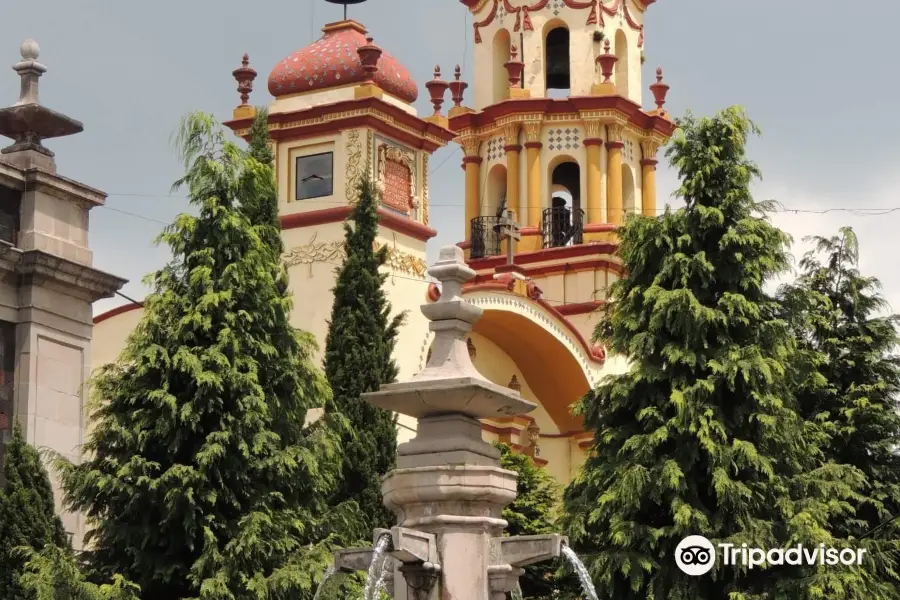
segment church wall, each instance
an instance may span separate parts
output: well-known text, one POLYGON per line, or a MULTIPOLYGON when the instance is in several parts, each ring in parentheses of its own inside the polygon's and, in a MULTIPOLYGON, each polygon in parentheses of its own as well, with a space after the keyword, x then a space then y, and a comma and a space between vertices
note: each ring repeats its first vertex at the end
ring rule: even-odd
POLYGON ((282 216, 296 213, 333 208, 347 204, 346 196, 347 191, 343 174, 347 167, 347 157, 344 150, 346 143, 345 139, 348 132, 340 132, 335 134, 319 136, 305 139, 279 142, 276 146, 276 166, 278 183, 279 211, 282 216), (325 152, 333 152, 333 191, 331 195, 312 199, 296 200, 296 162, 299 157, 318 154, 325 152))

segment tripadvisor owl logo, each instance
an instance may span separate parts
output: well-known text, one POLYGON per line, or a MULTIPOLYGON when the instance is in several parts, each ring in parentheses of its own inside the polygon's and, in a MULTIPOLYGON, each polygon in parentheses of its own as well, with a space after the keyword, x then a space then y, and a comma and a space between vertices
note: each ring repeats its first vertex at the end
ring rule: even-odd
POLYGON ((680 570, 690 576, 700 576, 709 572, 716 563, 718 548, 723 566, 744 566, 751 570, 759 567, 780 565, 861 566, 867 550, 863 548, 832 548, 820 543, 817 547, 809 548, 799 544, 789 548, 775 548, 767 550, 751 547, 746 544, 738 546, 732 543, 720 543, 714 546, 712 542, 703 536, 692 535, 683 539, 675 549, 675 561, 680 570))

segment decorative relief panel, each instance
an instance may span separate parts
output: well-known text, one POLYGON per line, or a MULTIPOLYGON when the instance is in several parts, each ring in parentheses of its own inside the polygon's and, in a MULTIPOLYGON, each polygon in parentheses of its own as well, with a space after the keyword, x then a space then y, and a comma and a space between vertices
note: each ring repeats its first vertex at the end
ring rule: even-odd
POLYGON ((346 199, 349 204, 353 204, 358 201, 359 191, 359 185, 366 167, 366 161, 363 157, 363 149, 360 130, 356 129, 348 132, 346 146, 345 192, 346 199))
POLYGON ((634 142, 630 139, 626 139, 624 143, 623 153, 623 157, 627 162, 632 163, 634 162, 635 152, 634 142))
POLYGON ((429 196, 428 185, 429 175, 428 168, 429 154, 426 152, 422 152, 422 201, 422 223, 427 226, 429 222, 429 196))
POLYGON ((487 160, 490 161, 500 160, 505 156, 504 143, 504 138, 499 136, 489 139, 487 146, 487 160))
POLYGON ((410 215, 414 210, 419 208, 420 201, 417 197, 417 172, 414 152, 405 148, 379 140, 376 153, 376 184, 382 193, 382 201, 385 206, 405 215, 410 215))
MULTIPOLYGON (((291 249, 282 256, 287 268, 295 266, 304 265, 308 266, 308 277, 312 276, 312 265, 319 262, 339 266, 346 258, 344 240, 338 240, 327 242, 318 242, 316 231, 308 243, 291 249)), ((375 252, 387 246, 387 256, 386 265, 395 273, 400 273, 419 278, 424 278, 427 271, 427 265, 425 260, 402 251, 395 246, 375 241, 373 245, 375 252)))
POLYGON ((566 128, 556 128, 548 130, 548 148, 551 150, 566 150, 577 149, 580 145, 580 132, 578 128, 574 127, 568 127, 566 128))

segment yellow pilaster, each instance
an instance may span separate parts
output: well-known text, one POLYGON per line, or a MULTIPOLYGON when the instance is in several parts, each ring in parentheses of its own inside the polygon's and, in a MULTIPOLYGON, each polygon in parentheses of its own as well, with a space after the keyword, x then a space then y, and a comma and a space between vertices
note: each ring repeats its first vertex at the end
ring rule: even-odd
POLYGON ((607 125, 608 139, 606 146, 608 151, 607 164, 607 219, 610 224, 620 225, 624 222, 622 179, 622 149, 624 145, 622 138, 622 129, 620 125, 607 125))
POLYGON ((656 179, 655 181, 656 168, 658 161, 656 157, 659 145, 653 141, 644 141, 642 144, 643 157, 641 161, 642 173, 642 211, 645 216, 653 217, 657 215, 656 206, 656 179))
POLYGON ((462 144, 465 154, 463 161, 465 169, 465 241, 471 241, 471 220, 480 215, 480 167, 482 160, 478 153, 480 144, 476 138, 462 139, 462 144))
MULTIPOLYGON (((525 126, 526 169, 527 187, 526 201, 527 227, 540 229, 543 205, 541 192, 542 188, 540 151, 542 147, 541 138, 541 122, 527 122, 525 126)), ((540 249, 542 245, 541 235, 533 236, 523 236, 521 247, 527 251, 534 251, 540 249)))
POLYGON ((518 143, 518 138, 519 128, 517 124, 506 126, 504 133, 505 137, 506 165, 507 171, 506 194, 507 208, 515 213, 517 220, 521 217, 520 198, 520 155, 521 147, 518 143))

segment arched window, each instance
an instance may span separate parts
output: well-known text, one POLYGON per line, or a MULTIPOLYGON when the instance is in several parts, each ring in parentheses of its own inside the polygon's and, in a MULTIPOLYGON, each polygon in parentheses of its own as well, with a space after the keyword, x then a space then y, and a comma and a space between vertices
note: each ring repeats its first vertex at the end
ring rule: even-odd
POLYGON ((485 197, 483 201, 482 212, 483 215, 497 215, 500 210, 505 208, 507 176, 507 172, 506 167, 502 164, 496 164, 489 170, 485 197))
POLYGON ((570 71, 571 67, 570 56, 570 37, 568 29, 562 24, 556 24, 550 23, 545 38, 545 85, 548 97, 568 97, 571 85, 570 71), (553 95, 550 90, 559 90, 553 95))
POLYGON ((620 29, 616 32, 615 39, 615 54, 618 59, 615 68, 614 82, 618 94, 625 97, 629 96, 629 71, 630 71, 628 42, 624 31, 620 29))
POLYGON ((580 168, 577 162, 567 157, 558 157, 558 163, 551 163, 550 190, 550 206, 543 210, 542 219, 542 228, 544 247, 558 247, 581 243, 583 228, 583 212, 581 208, 581 191, 580 187, 581 179, 580 168))
POLYGON ((622 188, 623 210, 625 218, 636 212, 636 201, 635 180, 631 166, 627 164, 623 164, 621 168, 622 170, 622 188))
POLYGON ((497 103, 507 98, 509 85, 508 72, 504 65, 509 61, 511 40, 509 32, 505 29, 500 29, 495 35, 493 39, 492 49, 493 57, 493 69, 492 73, 493 83, 493 89, 492 102, 497 103))

